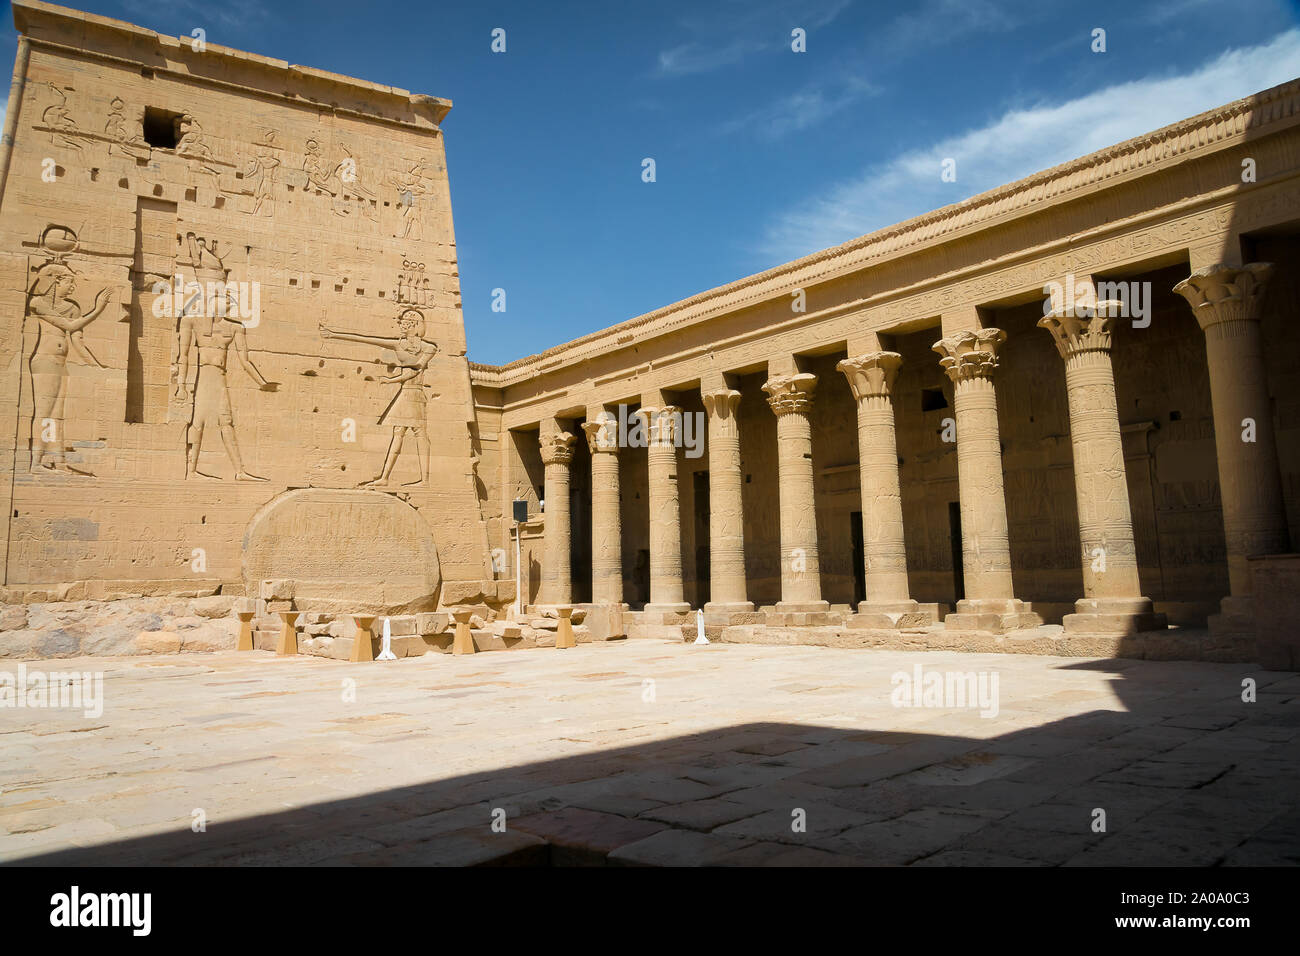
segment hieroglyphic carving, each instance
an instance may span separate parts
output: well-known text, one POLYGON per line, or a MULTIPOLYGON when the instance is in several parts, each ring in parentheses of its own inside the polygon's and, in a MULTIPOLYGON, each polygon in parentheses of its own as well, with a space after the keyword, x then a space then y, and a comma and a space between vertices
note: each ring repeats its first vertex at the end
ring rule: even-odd
POLYGON ((438 351, 438 345, 424 339, 425 321, 423 313, 414 308, 404 308, 395 318, 402 335, 395 338, 374 336, 332 330, 321 324, 319 330, 322 337, 377 346, 386 350, 399 371, 379 379, 384 384, 399 384, 399 389, 377 420, 380 425, 387 421, 393 427, 393 433, 381 472, 376 478, 364 483, 362 487, 381 487, 387 485, 409 430, 416 443, 420 480, 406 484, 427 484, 429 464, 429 440, 427 426, 427 402, 422 383, 425 370, 438 351))
POLYGON ((75 289, 75 273, 66 258, 80 246, 77 234, 67 227, 51 223, 42 233, 39 245, 51 257, 35 269, 35 277, 28 288, 26 315, 36 319, 34 348, 28 362, 33 399, 31 462, 33 472, 41 469, 86 476, 90 473, 67 465, 64 456, 64 418, 68 387, 67 358, 70 350, 91 366, 104 367, 85 344, 82 330, 102 313, 113 295, 110 289, 102 289, 96 294, 93 307, 87 313, 71 296, 75 289))
POLYGON ((195 281, 205 292, 193 296, 185 304, 179 322, 177 352, 176 398, 188 402, 188 372, 191 355, 196 353, 197 365, 193 396, 193 407, 187 438, 186 477, 218 478, 198 470, 204 432, 208 426, 216 426, 235 471, 235 480, 267 480, 245 470, 237 444, 226 373, 229 353, 233 344, 238 363, 263 390, 274 391, 277 385, 265 379, 250 360, 244 325, 238 319, 239 305, 237 292, 232 305, 230 298, 233 291, 226 283, 229 272, 217 250, 219 242, 190 234, 186 236, 195 281))

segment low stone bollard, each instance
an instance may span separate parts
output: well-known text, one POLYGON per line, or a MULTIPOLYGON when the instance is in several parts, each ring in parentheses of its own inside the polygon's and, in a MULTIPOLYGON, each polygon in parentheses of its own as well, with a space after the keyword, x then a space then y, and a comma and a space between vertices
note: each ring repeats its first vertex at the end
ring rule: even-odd
POLYGON ((240 622, 240 626, 236 649, 238 651, 250 651, 254 649, 254 643, 251 623, 255 615, 253 611, 240 611, 235 613, 240 622))
POLYGON ((368 662, 374 660, 373 645, 373 625, 377 616, 353 614, 352 619, 356 627, 356 634, 354 640, 354 645, 349 659, 353 662, 368 662))
POLYGON ((571 619, 573 612, 573 608, 569 606, 557 606, 556 611, 558 619, 558 626, 556 632, 555 648, 576 648, 576 640, 571 619))
POLYGON ((470 627, 470 620, 474 611, 470 609, 461 610, 457 609, 450 612, 455 622, 455 627, 452 650, 454 655, 472 654, 476 652, 470 627))
POLYGON ((297 655, 296 622, 302 612, 294 611, 281 611, 277 612, 282 619, 283 625, 277 648, 277 656, 292 656, 297 655))

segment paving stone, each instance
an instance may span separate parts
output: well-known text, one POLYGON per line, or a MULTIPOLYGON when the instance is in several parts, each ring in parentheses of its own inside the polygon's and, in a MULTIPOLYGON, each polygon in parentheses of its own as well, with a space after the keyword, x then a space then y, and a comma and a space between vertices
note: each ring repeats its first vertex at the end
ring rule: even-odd
POLYGON ((614 851, 608 857, 610 865, 635 866, 691 866, 714 865, 725 855, 756 842, 751 840, 679 829, 668 829, 614 851))
POLYGON ((795 805, 750 816, 716 828, 713 833, 798 845, 810 845, 814 840, 820 841, 867 822, 862 814, 827 804, 814 804, 803 806, 795 805), (803 830, 796 832, 793 828, 797 818, 802 820, 803 830), (800 819, 795 816, 795 810, 804 811, 800 819))
POLYGON ((754 806, 724 798, 711 799, 668 805, 645 811, 640 816, 645 819, 659 821, 678 827, 702 831, 709 831, 742 818, 755 815, 763 811, 754 806))
POLYGON ((949 865, 1202 863, 1291 865, 1300 842, 1300 695, 1276 693, 1238 714, 1220 689, 1238 681, 1238 666, 1098 661, 926 652, 927 666, 1004 671, 1002 710, 996 723, 966 712, 896 708, 861 691, 914 664, 909 652, 719 644, 702 656, 687 645, 630 641, 584 644, 575 655, 528 649, 469 657, 405 658, 378 666, 261 652, 149 658, 60 660, 58 669, 103 671, 110 705, 101 718, 11 710, 0 728, 0 860, 85 865, 461 862, 583 863, 638 847, 623 863, 721 862, 733 865, 826 865, 826 854, 861 864, 949 865), (207 833, 191 833, 188 814, 199 807, 209 815, 207 833), (1106 809, 1108 834, 1090 832, 1092 808, 1106 809), (789 830, 794 807, 808 810, 808 833, 789 830), (658 701, 641 700, 642 675, 658 680, 658 701), (345 703, 339 690, 345 676, 358 680, 356 702, 345 703), (490 831, 496 810, 505 811, 509 837, 490 831), (1102 710, 1118 697, 1129 710, 1102 710))
POLYGON ((538 836, 550 845, 550 864, 557 866, 582 865, 603 865, 608 854, 612 851, 665 829, 663 824, 572 807, 546 813, 533 814, 510 822, 509 827, 538 836))
POLYGON ((542 866, 548 862, 548 850, 546 842, 531 834, 508 829, 504 832, 492 832, 488 826, 445 833, 434 839, 332 858, 324 861, 329 865, 392 866, 414 867, 423 866, 542 866))

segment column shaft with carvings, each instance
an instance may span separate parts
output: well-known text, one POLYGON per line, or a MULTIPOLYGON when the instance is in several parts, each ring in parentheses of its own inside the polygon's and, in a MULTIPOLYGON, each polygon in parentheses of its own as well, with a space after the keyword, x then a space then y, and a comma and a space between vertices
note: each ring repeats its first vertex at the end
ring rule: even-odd
MULTIPOLYGON (((650 565, 650 601, 644 609, 650 615, 659 615, 659 623, 673 623, 673 615, 683 615, 691 609, 684 599, 682 569, 677 437, 681 412, 677 406, 643 407, 637 413, 641 418, 647 439, 650 565)), ((643 612, 643 621, 651 622, 643 612)))
POLYGON ((1230 595, 1224 599, 1221 617, 1211 619, 1211 627, 1250 625, 1254 620, 1249 555, 1281 553, 1288 549, 1288 530, 1260 330, 1261 300, 1274 267, 1268 263, 1253 263, 1238 267, 1218 265, 1199 270, 1174 288, 1190 305, 1205 335, 1230 586, 1230 595))
POLYGON ((910 599, 896 438, 893 392, 902 355, 889 351, 875 351, 841 361, 836 368, 846 376, 857 405, 857 417, 866 599, 861 603, 854 625, 877 627, 922 627, 934 622, 935 612, 910 599))
POLYGON ((618 421, 606 411, 596 419, 583 424, 591 453, 592 503, 592 602, 596 604, 623 604, 623 591, 618 430, 618 421))
POLYGON ((1029 606, 1014 598, 999 426, 994 378, 998 350, 1006 335, 1000 329, 965 330, 940 340, 932 347, 954 386, 954 392, 962 546, 962 565, 965 594, 954 612, 945 618, 946 627, 999 631, 1040 625, 1042 621, 1029 606))
POLYGON ((541 437, 541 458, 545 467, 544 488, 544 557, 539 603, 549 605, 570 603, 572 599, 571 578, 570 466, 572 461, 575 436, 569 432, 557 430, 543 433, 541 437))
POLYGON ((810 412, 817 378, 809 372, 771 378, 764 386, 770 406, 777 417, 779 516, 781 552, 781 600, 776 607, 778 612, 809 612, 826 610, 830 605, 821 598, 819 552, 817 535, 810 412))
POLYGON ((706 612, 732 613, 753 611, 753 606, 747 598, 742 491, 743 482, 737 416, 741 393, 726 387, 703 392, 702 396, 708 419, 710 566, 710 600, 705 607, 706 612))
POLYGON ((1165 628, 1164 614, 1154 614, 1151 601, 1141 595, 1111 354, 1113 322, 1124 309, 1121 302, 1100 302, 1094 306, 1057 307, 1037 323, 1051 333, 1065 367, 1085 598, 1076 601, 1076 613, 1064 617, 1066 632, 1127 634, 1165 628))

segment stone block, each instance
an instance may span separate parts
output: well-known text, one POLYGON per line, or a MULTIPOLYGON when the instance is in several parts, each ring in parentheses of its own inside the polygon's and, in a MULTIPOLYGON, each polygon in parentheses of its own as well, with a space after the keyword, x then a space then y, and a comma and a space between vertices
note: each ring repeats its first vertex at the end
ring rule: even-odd
POLYGON ((259 596, 265 601, 292 601, 295 591, 295 582, 290 579, 268 579, 260 582, 259 596))
POLYGON ((445 612, 421 612, 416 615, 416 633, 425 636, 441 634, 447 631, 450 621, 450 615, 445 612))

